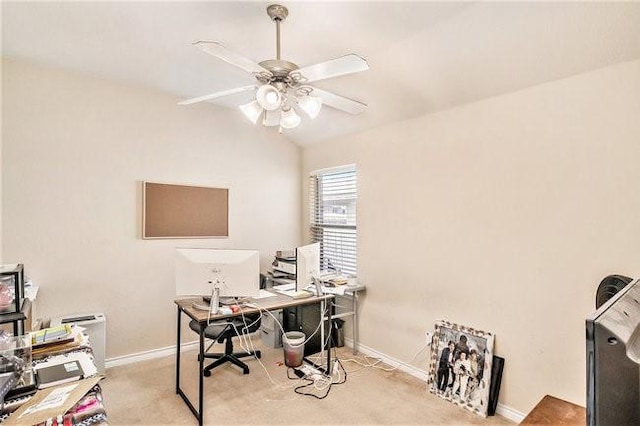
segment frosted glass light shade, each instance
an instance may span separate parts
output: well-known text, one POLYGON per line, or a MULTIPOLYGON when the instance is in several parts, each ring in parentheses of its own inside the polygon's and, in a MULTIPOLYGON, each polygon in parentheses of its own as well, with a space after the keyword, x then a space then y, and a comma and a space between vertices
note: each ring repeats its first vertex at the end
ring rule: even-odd
POLYGON ((322 98, 306 95, 299 97, 298 100, 298 104, 301 109, 312 119, 316 118, 320 111, 322 106, 322 98))
POLYGON ((280 92, 275 87, 268 84, 265 84, 258 89, 256 95, 256 99, 260 106, 266 110, 270 111, 278 109, 281 105, 282 99, 280 92))
POLYGON ((254 124, 256 124, 258 119, 262 113, 263 109, 258 102, 259 101, 254 100, 249 103, 238 106, 241 110, 250 121, 254 124))
POLYGON ((300 116, 297 114, 293 108, 290 108, 286 110, 283 109, 281 113, 280 126, 286 129, 292 129, 296 127, 300 124, 301 120, 300 116))
POLYGON ((276 126, 280 125, 280 119, 281 115, 280 111, 265 111, 264 117, 262 123, 265 126, 276 126))

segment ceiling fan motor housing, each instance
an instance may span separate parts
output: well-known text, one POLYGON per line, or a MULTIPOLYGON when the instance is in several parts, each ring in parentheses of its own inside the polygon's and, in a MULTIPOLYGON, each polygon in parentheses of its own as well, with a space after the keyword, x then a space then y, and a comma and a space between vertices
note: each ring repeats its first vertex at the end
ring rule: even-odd
POLYGON ((293 71, 297 70, 299 67, 295 64, 291 62, 284 60, 266 60, 258 63, 263 67, 272 73, 276 77, 286 77, 293 71))

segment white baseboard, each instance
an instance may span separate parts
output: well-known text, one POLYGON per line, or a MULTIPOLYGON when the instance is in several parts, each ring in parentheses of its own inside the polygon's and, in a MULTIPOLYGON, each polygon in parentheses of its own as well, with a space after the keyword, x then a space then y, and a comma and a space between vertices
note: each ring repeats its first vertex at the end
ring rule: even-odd
MULTIPOLYGON (((113 358, 107 359, 105 363, 106 368, 115 367, 163 357, 175 355, 176 345, 166 347, 113 358)), ((378 359, 387 364, 426 382, 427 378, 427 372, 377 351, 360 343, 359 342, 358 347, 359 352, 378 359)), ((525 417, 525 415, 505 405, 498 403, 495 413, 517 423, 521 422, 525 417)), ((181 352, 189 350, 197 349, 198 341, 181 344, 181 352)), ((345 337, 345 345, 349 347, 353 348, 353 340, 345 337)))
MULTIPOLYGON (((365 346, 360 343, 358 345, 358 351, 364 354, 378 359, 387 364, 422 380, 427 381, 427 372, 419 369, 402 361, 390 357, 369 347, 365 346)), ((345 345, 349 347, 353 348, 353 340, 345 337, 345 345)))
POLYGON ((496 414, 500 415, 504 417, 517 423, 520 423, 526 416, 526 415, 509 407, 502 404, 498 403, 496 410, 496 414))
MULTIPOLYGON (((175 356, 176 350, 176 345, 166 347, 152 350, 151 350, 108 359, 105 362, 105 367, 108 368, 120 366, 169 356, 175 356)), ((194 340, 193 342, 183 343, 181 345, 181 352, 194 349, 197 349, 199 342, 194 340)))
MULTIPOLYGON (((420 369, 388 356, 360 343, 358 345, 358 350, 363 354, 374 357, 389 365, 409 374, 426 382, 428 376, 427 371, 420 369)), ((498 403, 495 413, 519 424, 525 417, 524 414, 512 408, 499 403, 498 403)), ((353 348, 353 340, 345 337, 345 345, 349 347, 353 348)))

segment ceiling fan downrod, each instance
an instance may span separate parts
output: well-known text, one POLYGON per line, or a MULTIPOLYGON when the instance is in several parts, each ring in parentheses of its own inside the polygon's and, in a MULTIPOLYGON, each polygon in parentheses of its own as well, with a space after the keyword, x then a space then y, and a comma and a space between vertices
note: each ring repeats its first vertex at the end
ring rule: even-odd
POLYGON ((260 80, 266 83, 278 81, 287 83, 287 85, 297 84, 300 80, 293 77, 292 72, 298 69, 297 65, 291 62, 281 59, 280 48, 280 23, 286 19, 288 15, 288 11, 286 7, 274 3, 267 8, 267 14, 276 24, 276 59, 266 60, 259 63, 261 66, 269 71, 272 75, 260 80))
POLYGON ((276 4, 268 6, 267 13, 272 20, 276 23, 276 60, 281 60, 280 37, 280 22, 285 20, 288 15, 288 10, 286 7, 276 4))

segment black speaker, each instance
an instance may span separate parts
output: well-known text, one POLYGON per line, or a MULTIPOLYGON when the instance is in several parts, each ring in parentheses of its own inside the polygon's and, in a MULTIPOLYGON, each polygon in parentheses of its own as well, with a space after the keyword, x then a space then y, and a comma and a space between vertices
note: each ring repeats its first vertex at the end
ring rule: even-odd
POLYGON ((600 308, 603 304, 611 298, 633 280, 632 278, 620 275, 609 275, 602 280, 597 290, 596 297, 596 309, 600 308))
POLYGON ((493 356, 492 361, 492 367, 489 394, 488 411, 488 415, 495 415, 497 405, 498 401, 501 382, 502 374, 504 366, 505 359, 497 356, 493 356))

